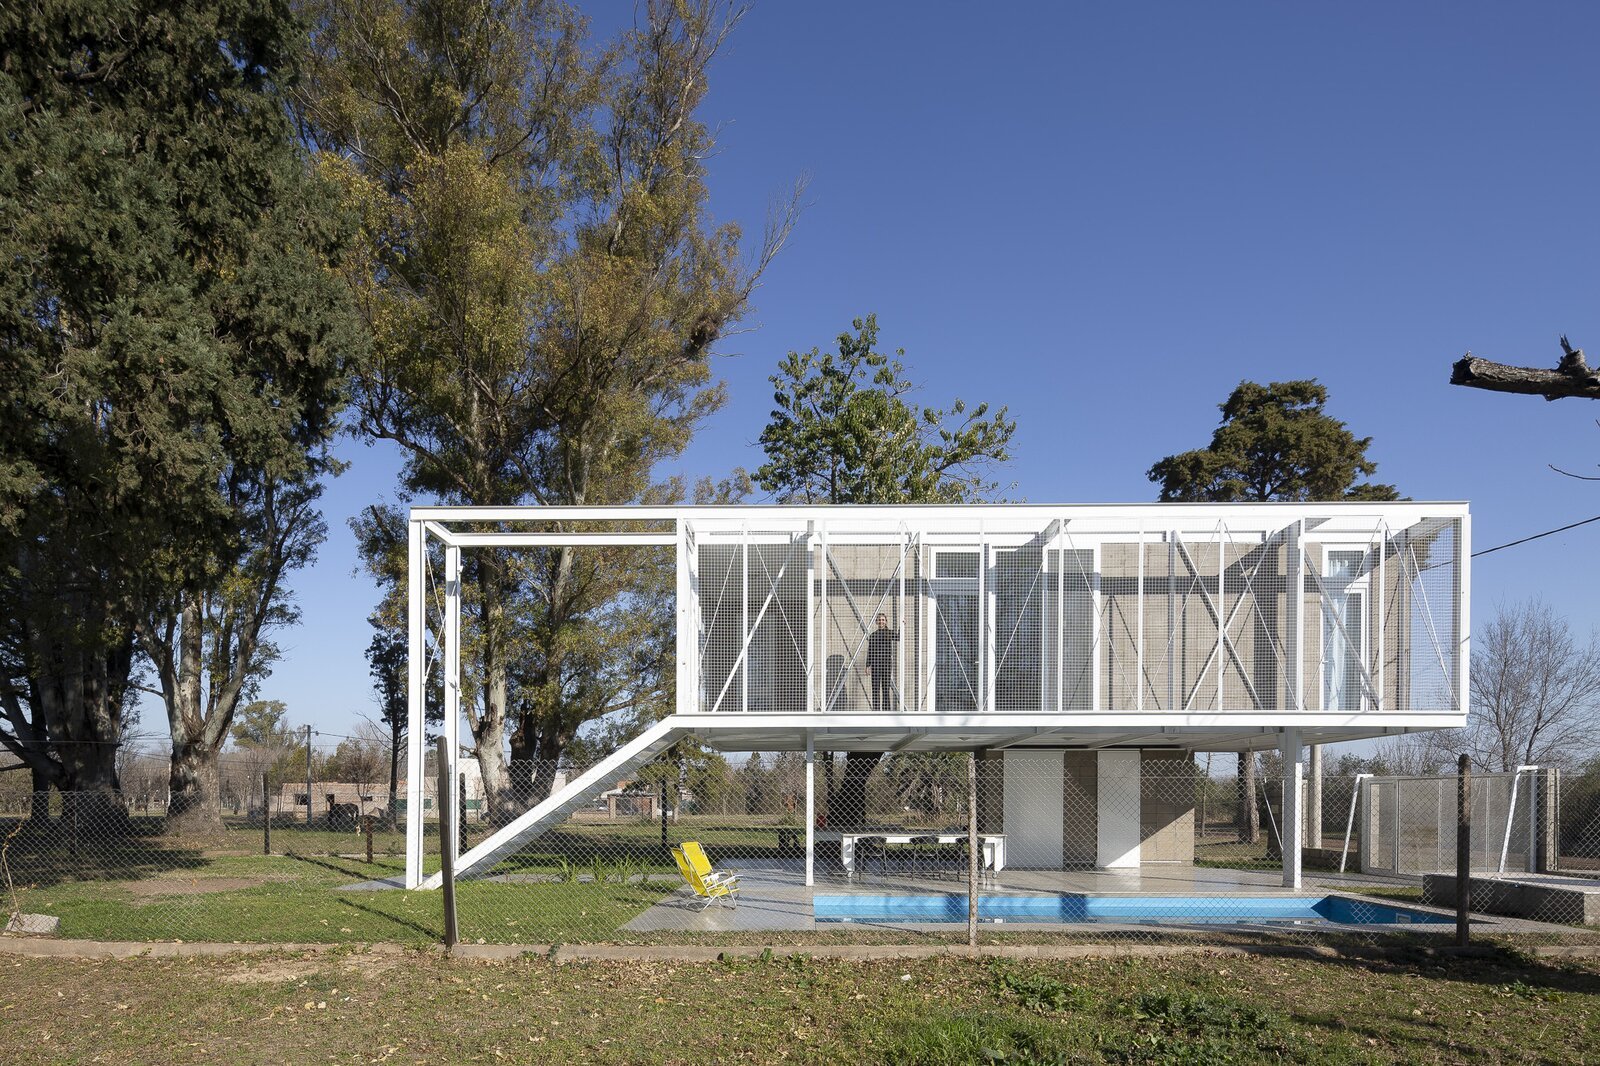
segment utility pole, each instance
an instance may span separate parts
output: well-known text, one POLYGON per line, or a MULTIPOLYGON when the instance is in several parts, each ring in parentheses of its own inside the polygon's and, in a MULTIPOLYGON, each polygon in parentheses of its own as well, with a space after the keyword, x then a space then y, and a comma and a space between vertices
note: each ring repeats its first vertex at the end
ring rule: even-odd
POLYGON ((312 731, 311 726, 308 724, 303 727, 305 732, 305 740, 307 760, 306 779, 307 825, 309 829, 312 823, 313 811, 312 784, 313 780, 312 765, 312 748, 311 743, 312 731))

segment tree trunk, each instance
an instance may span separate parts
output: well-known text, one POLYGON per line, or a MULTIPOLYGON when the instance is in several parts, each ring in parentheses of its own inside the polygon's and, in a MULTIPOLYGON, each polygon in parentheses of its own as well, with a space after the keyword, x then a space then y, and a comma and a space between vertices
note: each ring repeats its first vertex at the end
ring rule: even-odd
POLYGON ((1255 757, 1253 752, 1241 752, 1238 757, 1237 798, 1236 824, 1241 842, 1254 844, 1259 840, 1260 826, 1260 816, 1256 801, 1256 786, 1255 757))
MULTIPOLYGON (((213 833, 221 829, 220 786, 217 757, 220 741, 208 744, 202 692, 204 649, 203 606, 200 593, 190 590, 183 593, 174 645, 165 651, 174 658, 161 677, 172 747, 169 763, 168 825, 180 832, 213 833)), ((212 710, 231 719, 232 706, 212 710)))
POLYGON ((874 752, 848 752, 845 767, 836 795, 830 798, 829 813, 829 825, 831 829, 857 829, 865 827, 867 813, 866 798, 867 783, 874 769, 879 765, 881 754, 874 752))
POLYGON ((220 781, 217 750, 203 743, 187 741, 175 742, 170 761, 169 783, 171 797, 168 810, 168 826, 182 833, 215 833, 223 828, 220 798, 220 781))
POLYGON ((503 748, 507 710, 508 685, 506 659, 502 646, 505 614, 501 584, 501 568, 497 559, 486 554, 478 559, 473 575, 479 590, 480 643, 483 685, 482 689, 483 705, 480 715, 467 714, 480 768, 488 816, 494 825, 504 825, 515 816, 515 800, 510 788, 503 748))
POLYGON ((30 769, 31 787, 30 805, 28 819, 37 826, 43 826, 48 823, 50 815, 49 793, 56 780, 56 774, 51 770, 34 764, 30 769))
POLYGON ((398 808, 398 786, 402 744, 405 742, 405 732, 397 718, 391 721, 391 747, 388 786, 388 802, 384 816, 386 823, 393 824, 398 808))
POLYGON ((1308 745, 1309 755, 1309 768, 1306 803, 1304 812, 1306 832, 1305 834, 1306 846, 1315 849, 1320 849, 1322 845, 1323 805, 1323 789, 1324 771, 1322 746, 1318 744, 1308 745))
POLYGON ((484 796, 488 807, 487 816, 494 825, 504 825, 517 814, 509 780, 504 751, 501 746, 503 730, 496 725, 492 733, 487 729, 474 728, 472 732, 483 785, 484 796))
POLYGON ((573 737, 567 732, 540 731, 530 715, 522 715, 517 729, 512 733, 509 784, 519 810, 529 809, 549 798, 553 791, 556 774, 562 756, 573 737))

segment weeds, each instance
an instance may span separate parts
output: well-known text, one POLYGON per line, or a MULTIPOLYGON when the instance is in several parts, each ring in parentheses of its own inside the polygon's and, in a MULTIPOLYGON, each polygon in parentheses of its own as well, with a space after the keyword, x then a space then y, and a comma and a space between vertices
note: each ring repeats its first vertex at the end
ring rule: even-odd
POLYGON ((992 982, 996 992, 1013 996, 1026 1009, 1042 1014, 1087 1007, 1093 1002, 1093 996, 1086 990, 1043 972, 1023 973, 1005 969, 996 972, 992 982))

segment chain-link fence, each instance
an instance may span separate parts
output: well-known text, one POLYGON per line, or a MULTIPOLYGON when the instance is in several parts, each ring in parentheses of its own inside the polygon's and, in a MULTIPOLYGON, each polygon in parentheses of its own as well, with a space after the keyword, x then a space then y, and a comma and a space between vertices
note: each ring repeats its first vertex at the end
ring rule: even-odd
MULTIPOLYGON (((968 753, 821 754, 814 765, 809 835, 806 758, 795 752, 726 756, 692 749, 676 758, 663 757, 591 792, 587 801, 494 866, 460 881, 456 895, 461 939, 499 943, 702 941, 706 942, 965 941, 969 896, 969 829, 976 829, 978 936, 985 942, 1074 938, 1220 943, 1305 938, 1369 943, 1402 936, 1444 941, 1454 932, 1456 777, 1329 776, 1292 794, 1281 774, 1259 772, 1246 793, 1228 758, 1206 763, 1168 751, 1016 749, 984 753, 974 760, 976 811, 969 809, 968 753), (1299 840, 1299 873, 1283 851, 1299 840)), ((119 795, 46 793, 8 798, 0 812, 0 864, 8 913, 58 918, 60 936, 144 940, 436 942, 443 934, 440 892, 404 890, 404 810, 324 786, 306 804, 303 783, 273 783, 241 812, 180 817, 119 795)), ((1534 771, 1473 779, 1472 841, 1474 936, 1570 942, 1600 939, 1600 881, 1592 880, 1600 849, 1600 790, 1591 776, 1534 771)), ((453 800, 465 813, 456 847, 464 854, 522 812, 524 792, 474 797, 464 781, 453 800)), ((557 798, 583 767, 522 766, 514 776, 557 798)), ((439 869, 438 796, 425 793, 426 872, 439 869)))
MULTIPOLYGON (((272 782, 249 802, 175 814, 163 793, 22 793, 0 797, 0 899, 8 915, 41 915, 60 919, 59 935, 101 939, 256 941, 419 940, 441 935, 437 902, 368 890, 403 884, 405 815, 382 802, 346 804, 336 791, 307 807, 303 779, 291 787, 272 782)), ((437 839, 431 862, 437 868, 437 839)))
MULTIPOLYGON (((980 938, 1092 937, 1223 940, 1304 937, 1370 941, 1398 933, 1449 938, 1454 933, 1455 776, 1397 780, 1339 775, 1302 783, 1295 803, 1281 775, 1256 774, 1247 795, 1237 778, 1206 774, 1195 760, 1155 751, 1021 751, 990 752, 976 761, 980 938), (1406 842, 1401 866, 1384 863, 1397 824, 1406 842), (1299 867, 1284 861, 1285 840, 1301 844, 1299 867)), ((627 940, 682 936, 741 941, 774 937, 963 939, 968 902, 968 755, 952 753, 821 755, 815 768, 813 851, 807 856, 805 762, 799 753, 754 755, 736 765, 654 763, 615 785, 464 887, 459 904, 463 939, 532 943, 586 939, 627 940)), ((1476 934, 1586 940, 1588 886, 1564 871, 1556 840, 1600 839, 1600 820, 1581 831, 1562 820, 1559 776, 1547 774, 1513 789, 1509 777, 1482 777, 1473 796, 1476 934), (1548 856, 1528 867, 1529 840, 1548 842, 1548 856), (1560 883, 1542 894, 1526 888, 1532 877, 1560 883), (1491 879, 1499 883, 1492 896, 1476 896, 1491 879)))

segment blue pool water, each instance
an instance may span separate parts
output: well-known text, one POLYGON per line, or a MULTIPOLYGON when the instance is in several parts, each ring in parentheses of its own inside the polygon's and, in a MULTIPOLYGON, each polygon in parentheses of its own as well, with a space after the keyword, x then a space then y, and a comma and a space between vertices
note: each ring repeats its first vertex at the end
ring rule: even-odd
MULTIPOLYGON (((1449 923, 1453 919, 1409 908, 1372 903, 1339 895, 1290 897, 1134 896, 1054 895, 1050 896, 988 895, 979 896, 979 920, 994 922, 1212 924, 1251 923, 1361 925, 1427 925, 1449 923)), ((814 918, 821 922, 966 922, 968 904, 965 895, 820 895, 814 895, 814 918)))

